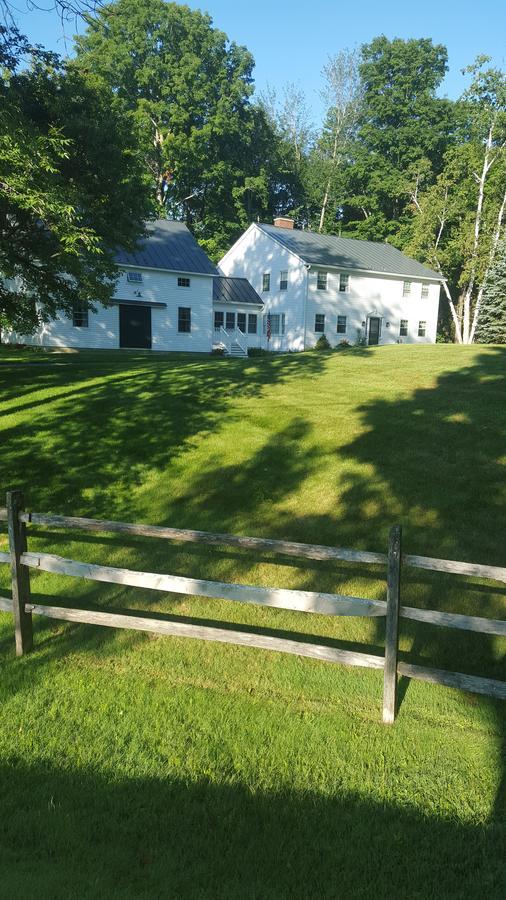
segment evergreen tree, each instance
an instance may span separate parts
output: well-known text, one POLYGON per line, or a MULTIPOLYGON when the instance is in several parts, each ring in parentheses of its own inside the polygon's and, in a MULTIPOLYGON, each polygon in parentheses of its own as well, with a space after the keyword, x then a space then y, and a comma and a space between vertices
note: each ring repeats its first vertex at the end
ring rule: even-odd
POLYGON ((495 260, 491 268, 485 283, 476 334, 476 340, 481 343, 506 344, 506 236, 498 244, 495 260))

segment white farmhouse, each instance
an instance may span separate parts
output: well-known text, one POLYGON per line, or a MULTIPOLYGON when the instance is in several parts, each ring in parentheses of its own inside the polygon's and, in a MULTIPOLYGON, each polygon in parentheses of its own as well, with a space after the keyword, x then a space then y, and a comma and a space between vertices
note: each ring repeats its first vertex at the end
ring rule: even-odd
POLYGON ((219 262, 219 269, 225 275, 246 278, 264 302, 262 325, 262 346, 275 350, 301 350, 312 347, 323 333, 333 347, 344 341, 354 343, 363 339, 369 344, 383 344, 399 342, 435 343, 442 276, 388 244, 351 239, 297 230, 291 218, 277 218, 272 225, 253 223, 219 262))
POLYGON ((3 333, 1 340, 50 347, 108 349, 132 348, 165 351, 211 352, 213 346, 222 345, 233 355, 247 355, 241 339, 242 330, 252 338, 261 331, 262 300, 244 278, 226 278, 221 275, 183 223, 159 219, 146 225, 146 236, 141 239, 134 253, 119 251, 116 256, 119 272, 113 304, 106 307, 97 303, 96 312, 77 306, 70 317, 63 314, 41 326, 32 336, 3 333), (225 325, 230 327, 225 334, 225 325))

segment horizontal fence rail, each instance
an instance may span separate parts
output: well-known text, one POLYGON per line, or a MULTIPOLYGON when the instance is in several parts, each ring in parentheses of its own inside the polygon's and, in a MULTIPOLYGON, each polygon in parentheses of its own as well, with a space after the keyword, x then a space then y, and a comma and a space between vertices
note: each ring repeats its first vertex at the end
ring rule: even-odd
POLYGON ((162 635, 191 638, 282 652, 329 662, 382 670, 384 681, 383 722, 395 721, 398 675, 506 700, 506 682, 415 665, 398 658, 399 619, 409 619, 427 624, 491 635, 506 636, 506 621, 405 606, 401 604, 401 570, 404 566, 457 575, 476 577, 506 583, 506 568, 405 554, 401 552, 401 530, 399 525, 391 528, 388 553, 382 553, 228 534, 23 511, 22 492, 12 491, 7 494, 7 508, 0 508, 0 521, 8 522, 9 552, 0 551, 0 563, 10 564, 12 576, 12 599, 0 596, 0 610, 14 614, 17 654, 21 655, 32 648, 32 614, 77 623, 150 632, 162 635), (29 526, 120 534, 215 546, 219 545, 309 559, 386 566, 386 601, 336 594, 219 582, 86 563, 47 553, 27 551, 27 535, 29 526), (29 572, 34 569, 56 574, 171 593, 232 601, 294 611, 335 616, 386 617, 385 656, 339 649, 335 647, 212 625, 193 624, 178 618, 36 604, 31 602, 29 572))
POLYGON ((346 596, 289 589, 263 588, 255 586, 217 582, 103 566, 77 562, 53 554, 25 553, 20 556, 21 564, 48 572, 104 582, 174 593, 229 600, 291 610, 338 616, 386 616, 386 602, 346 596))

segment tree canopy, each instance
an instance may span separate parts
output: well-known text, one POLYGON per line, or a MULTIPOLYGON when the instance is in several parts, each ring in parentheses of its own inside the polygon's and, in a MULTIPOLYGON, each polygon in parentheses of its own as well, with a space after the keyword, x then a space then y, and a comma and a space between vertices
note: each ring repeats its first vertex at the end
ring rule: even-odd
POLYGON ((208 15, 181 5, 160 0, 119 0, 100 8, 95 17, 89 19, 87 33, 76 39, 77 59, 80 68, 100 75, 128 107, 157 201, 169 217, 184 218, 207 248, 224 252, 246 217, 251 218, 268 208, 270 153, 259 155, 258 148, 267 150, 269 122, 250 102, 253 86, 253 58, 246 48, 229 41, 225 34, 214 27, 208 15))
POLYGON ((131 246, 149 212, 185 221, 212 258, 218 260, 251 221, 272 219, 276 214, 292 214, 300 227, 389 242, 445 275, 442 331, 462 342, 473 341, 504 228, 506 209, 506 76, 482 56, 468 69, 471 85, 456 102, 439 95, 448 64, 447 49, 429 38, 389 39, 382 34, 355 51, 339 50, 323 66, 325 115, 320 126, 315 125, 301 88, 293 84, 255 99, 252 55, 215 27, 209 15, 166 0, 115 0, 104 5, 86 0, 53 0, 59 9, 84 12, 86 33, 76 38, 76 59, 64 62, 38 48, 31 48, 12 29, 0 47, 2 120, 0 128, 0 251, 2 322, 34 323, 33 298, 37 296, 48 316, 78 301, 108 301, 115 278, 113 255, 115 245, 131 246), (26 303, 17 302, 14 284, 24 284, 26 303), (30 67, 19 67, 21 57, 30 57, 30 67))
POLYGON ((54 55, 31 46, 16 30, 2 29, 1 61, 4 77, 0 84, 1 125, 0 138, 0 325, 29 333, 43 317, 53 317, 59 309, 70 312, 76 303, 109 302, 117 276, 113 255, 118 246, 132 248, 142 229, 151 206, 143 166, 119 101, 114 98, 108 86, 92 74, 81 71, 73 63, 64 64, 54 55), (21 59, 29 60, 30 68, 20 68, 21 59))

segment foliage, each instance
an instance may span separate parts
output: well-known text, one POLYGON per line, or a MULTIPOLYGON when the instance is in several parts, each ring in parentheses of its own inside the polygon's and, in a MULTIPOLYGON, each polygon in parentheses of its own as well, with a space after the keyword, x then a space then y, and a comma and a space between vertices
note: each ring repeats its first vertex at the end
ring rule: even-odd
POLYGON ((251 105, 253 58, 246 48, 229 41, 223 32, 213 27, 210 16, 183 5, 156 0, 119 0, 100 8, 96 17, 89 19, 86 34, 76 38, 77 59, 80 68, 100 74, 127 106, 151 179, 153 195, 169 217, 184 218, 204 247, 215 258, 225 251, 243 227, 268 207, 270 142, 272 137, 266 117, 251 105))
POLYGON ((481 343, 491 343, 506 344, 506 236, 498 246, 496 257, 485 282, 481 307, 479 315, 476 336, 477 341, 481 343))
POLYGON ((486 67, 487 58, 479 58, 469 71, 473 78, 469 88, 458 103, 459 139, 444 154, 442 170, 434 182, 412 196, 412 207, 415 214, 412 238, 407 249, 428 262, 434 268, 444 273, 449 283, 449 301, 454 330, 458 340, 466 343, 472 340, 477 302, 502 229, 506 204, 506 76, 502 71, 486 67))
POLYGON ((317 351, 323 351, 331 349, 330 344, 325 334, 321 334, 316 343, 314 349, 317 351))
POLYGON ((370 239, 389 239, 401 245, 411 192, 440 170, 442 157, 451 137, 451 103, 437 97, 436 93, 447 69, 447 50, 441 45, 434 45, 430 39, 390 40, 381 35, 362 47, 360 70, 362 86, 362 109, 347 179, 347 196, 343 205, 343 227, 347 233, 370 239))
POLYGON ((359 69, 359 51, 343 50, 329 59, 322 72, 324 83, 322 95, 326 110, 323 126, 314 144, 309 160, 309 190, 312 202, 312 225, 320 231, 332 232, 337 228, 337 219, 341 217, 341 207, 346 197, 345 178, 357 127, 361 112, 363 92, 359 69))
POLYGON ((264 348, 256 347, 248 347, 247 351, 248 357, 252 357, 271 356, 273 352, 264 348))
POLYGON ((109 302, 117 275, 113 260, 116 247, 133 248, 150 207, 142 167, 119 101, 114 99, 109 88, 93 75, 79 71, 71 64, 63 65, 56 56, 31 47, 17 31, 2 29, 1 61, 5 71, 0 86, 2 117, 0 135, 0 326, 24 333, 32 331, 42 318, 53 317, 59 309, 70 311, 76 303, 109 302), (31 67, 18 70, 24 57, 31 59, 31 67))

